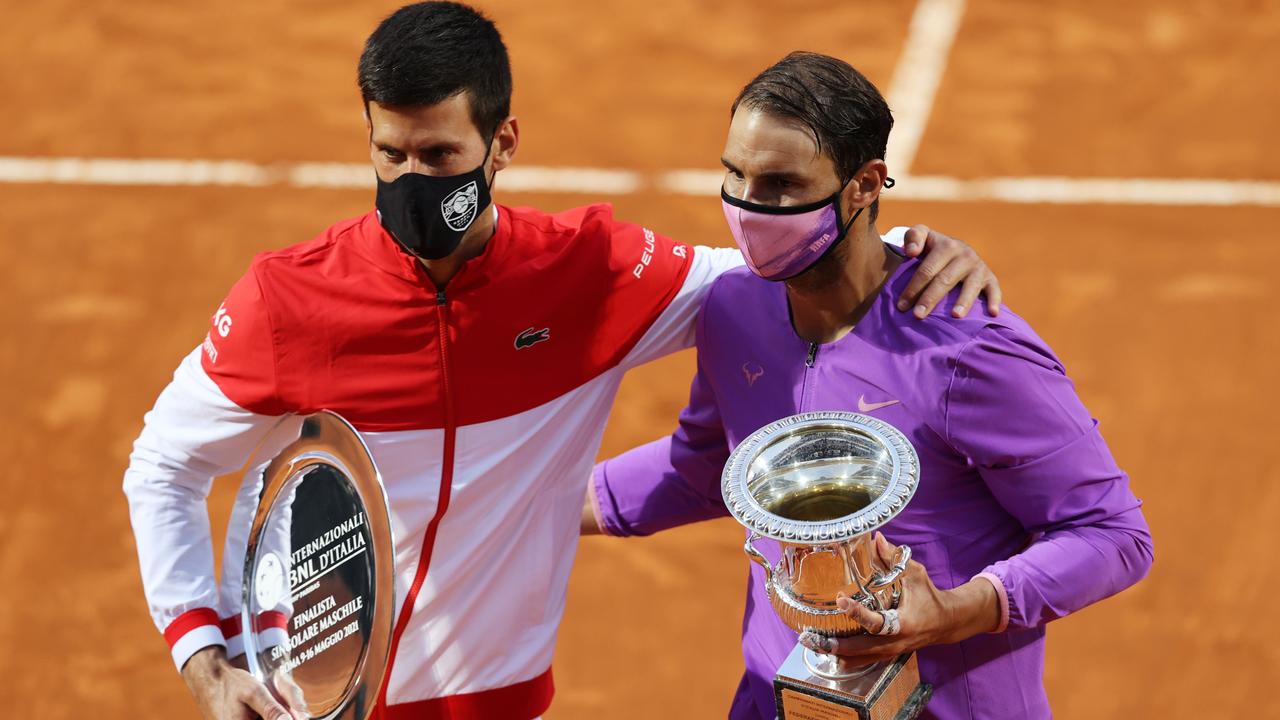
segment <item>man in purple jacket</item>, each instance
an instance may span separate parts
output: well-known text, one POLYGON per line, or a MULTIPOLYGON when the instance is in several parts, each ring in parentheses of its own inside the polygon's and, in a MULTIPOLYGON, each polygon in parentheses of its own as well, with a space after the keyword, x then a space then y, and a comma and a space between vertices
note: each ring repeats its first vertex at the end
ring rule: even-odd
MULTIPOLYGON (((955 296, 922 322, 895 312, 892 305, 917 264, 880 241, 875 225, 878 197, 891 183, 883 159, 892 117, 876 88, 847 63, 817 54, 793 53, 752 80, 736 99, 723 159, 727 172, 722 193, 725 215, 748 264, 719 278, 705 301, 697 326, 698 369, 676 433, 598 465, 591 483, 592 507, 583 529, 621 536, 644 535, 681 524, 728 515, 720 495, 720 473, 732 449, 756 429, 783 417, 807 411, 846 410, 872 414, 906 433, 920 455, 921 475, 916 497, 883 531, 890 542, 911 545, 914 555, 896 623, 845 599, 840 604, 871 631, 894 632, 833 640, 806 634, 806 645, 871 662, 918 650, 921 677, 935 686, 926 718, 1047 718, 1051 715, 1042 680, 1046 623, 1120 591, 1144 577, 1153 559, 1151 537, 1137 500, 1057 358, 1025 321, 1015 315, 952 317, 955 296)), ((742 644, 746 668, 729 716, 736 719, 775 717, 772 678, 798 637, 773 614, 760 568, 753 563, 742 644)), ((773 563, 778 560, 778 544, 764 539, 758 546, 773 563)))

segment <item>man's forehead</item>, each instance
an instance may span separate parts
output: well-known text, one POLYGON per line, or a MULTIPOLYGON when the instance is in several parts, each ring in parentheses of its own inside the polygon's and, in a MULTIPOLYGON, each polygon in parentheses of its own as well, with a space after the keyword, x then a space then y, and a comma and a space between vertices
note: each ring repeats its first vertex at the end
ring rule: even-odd
POLYGON ((725 146, 724 159, 740 169, 762 174, 783 171, 792 172, 831 162, 819 152, 817 143, 811 131, 799 121, 748 108, 740 108, 732 119, 725 146))
POLYGON ((370 101, 367 110, 374 139, 389 142, 464 142, 481 139, 470 113, 470 107, 466 94, 459 94, 433 105, 404 107, 396 106, 384 106, 370 101))

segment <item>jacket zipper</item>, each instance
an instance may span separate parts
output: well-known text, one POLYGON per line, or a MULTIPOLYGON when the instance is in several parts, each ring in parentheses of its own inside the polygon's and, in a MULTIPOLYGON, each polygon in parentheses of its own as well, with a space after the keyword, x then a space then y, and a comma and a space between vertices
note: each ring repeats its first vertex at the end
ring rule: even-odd
POLYGON ((814 368, 819 347, 819 344, 815 342, 810 342, 808 348, 805 360, 805 368, 802 381, 802 390, 800 400, 799 412, 806 412, 806 409, 809 404, 810 386, 810 371, 814 368))
POLYGON ((456 431, 452 391, 449 375, 448 312, 447 297, 444 290, 436 290, 436 310, 438 326, 438 344, 440 355, 440 383, 444 415, 444 431, 441 476, 437 510, 424 533, 423 544, 415 577, 407 593, 392 635, 388 657, 388 663, 380 689, 378 706, 386 707, 386 695, 401 636, 412 618, 414 605, 429 568, 439 524, 449 505, 451 490, 456 440, 456 431))

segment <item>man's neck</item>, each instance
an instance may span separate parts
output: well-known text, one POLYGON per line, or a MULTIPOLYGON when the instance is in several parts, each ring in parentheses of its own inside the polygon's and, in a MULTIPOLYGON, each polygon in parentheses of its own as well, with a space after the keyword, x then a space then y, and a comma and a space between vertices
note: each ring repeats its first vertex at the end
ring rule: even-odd
POLYGON ((419 259, 429 277, 439 290, 443 290, 451 280, 467 262, 483 253, 486 245, 496 231, 497 213, 496 203, 482 212, 482 216, 470 227, 456 250, 448 256, 435 260, 419 259))
POLYGON ((842 263, 830 268, 820 277, 803 277, 786 283, 792 323, 797 334, 807 342, 828 343, 838 340, 849 332, 870 308, 880 289, 903 259, 887 247, 880 238, 872 222, 860 228, 852 228, 844 242, 848 244, 842 263))

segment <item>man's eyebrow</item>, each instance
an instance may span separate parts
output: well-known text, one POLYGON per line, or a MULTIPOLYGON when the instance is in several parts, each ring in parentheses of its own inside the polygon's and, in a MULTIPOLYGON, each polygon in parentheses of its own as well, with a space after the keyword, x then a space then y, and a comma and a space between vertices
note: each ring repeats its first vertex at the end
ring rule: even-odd
MULTIPOLYGON (((755 176, 757 180, 773 182, 784 181, 794 183, 802 182, 804 177, 789 171, 764 171, 755 176)), ((728 170, 739 175, 744 175, 742 171, 726 158, 721 157, 721 164, 728 170)))
POLYGON ((449 141, 442 141, 418 147, 418 152, 424 154, 428 154, 432 152, 441 150, 455 152, 460 152, 464 149, 462 144, 449 141))
MULTIPOLYGON (((456 152, 461 152, 461 144, 448 141, 443 141, 419 147, 413 152, 421 154, 428 154, 432 152, 442 150, 456 152)), ((405 151, 389 143, 375 141, 374 144, 378 150, 402 153, 405 151)))
POLYGON ((802 181, 802 176, 786 171, 768 171, 759 174, 758 178, 761 180, 777 182, 778 181, 784 181, 794 183, 802 181))

